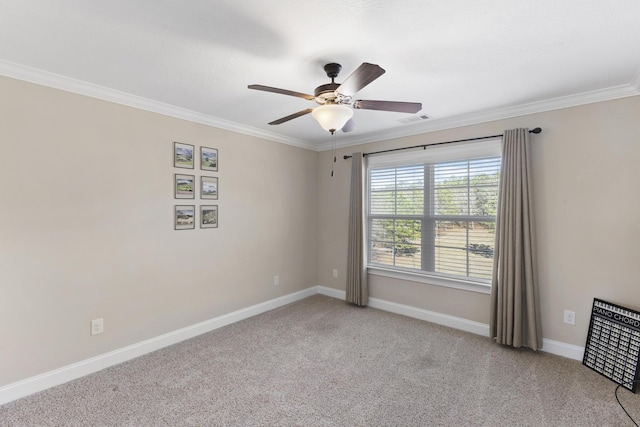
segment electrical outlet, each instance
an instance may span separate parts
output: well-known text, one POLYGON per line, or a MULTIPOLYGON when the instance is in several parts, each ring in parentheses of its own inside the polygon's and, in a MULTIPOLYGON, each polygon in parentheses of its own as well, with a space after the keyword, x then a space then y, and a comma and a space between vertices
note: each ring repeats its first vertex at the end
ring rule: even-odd
POLYGON ((104 322, 102 318, 98 319, 91 320, 91 325, 90 334, 93 336, 104 332, 104 322))
POLYGON ((333 277, 336 278, 338 277, 338 269, 333 269, 333 277))
POLYGON ((280 279, 279 275, 275 275, 273 280, 273 284, 276 285, 280 285, 280 279))
POLYGON ((564 323, 572 325, 575 325, 575 312, 573 311, 568 310, 564 310, 564 323))

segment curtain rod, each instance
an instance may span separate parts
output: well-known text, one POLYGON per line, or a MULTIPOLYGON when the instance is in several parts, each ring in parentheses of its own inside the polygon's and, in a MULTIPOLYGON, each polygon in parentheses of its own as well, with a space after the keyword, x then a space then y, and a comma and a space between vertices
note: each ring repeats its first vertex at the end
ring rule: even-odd
MULTIPOLYGON (((426 149, 427 147, 432 146, 442 145, 454 143, 464 142, 487 139, 501 137, 505 136, 502 134, 494 135, 479 137, 464 139, 442 142, 405 147, 384 150, 366 153, 363 153, 363 157, 370 155, 403 150, 409 149, 420 148, 426 149)), ((529 133, 539 134, 543 131, 539 126, 529 131, 529 133)), ((348 159, 352 157, 351 155, 344 155, 343 159, 348 159)))

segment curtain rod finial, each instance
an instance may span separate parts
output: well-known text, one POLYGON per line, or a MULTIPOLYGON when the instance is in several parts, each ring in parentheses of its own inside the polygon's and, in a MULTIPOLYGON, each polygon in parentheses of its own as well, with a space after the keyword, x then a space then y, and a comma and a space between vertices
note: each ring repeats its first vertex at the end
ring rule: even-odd
POLYGON ((542 132, 542 129, 539 127, 537 127, 530 131, 531 133, 538 134, 542 132))

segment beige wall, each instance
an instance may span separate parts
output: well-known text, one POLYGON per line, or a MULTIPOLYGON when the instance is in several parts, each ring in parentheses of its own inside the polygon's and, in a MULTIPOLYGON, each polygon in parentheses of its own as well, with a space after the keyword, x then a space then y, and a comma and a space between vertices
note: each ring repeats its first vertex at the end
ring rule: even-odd
MULTIPOLYGON (((506 128, 542 126, 543 133, 533 137, 536 209, 539 232, 539 261, 544 338, 584 346, 592 298, 598 297, 640 309, 640 290, 636 265, 640 235, 640 167, 640 96, 337 150, 339 159, 332 179, 330 152, 318 153, 7 78, 0 78, 0 178, 0 344, 0 382, 1 386, 315 285, 345 290, 348 204, 350 162, 342 160, 342 154, 500 133, 506 128), (220 176, 220 229, 173 231, 173 199, 173 173, 204 173, 172 168, 172 141, 219 148, 220 160, 220 176), (105 334, 89 336, 89 320, 105 319, 105 334), (562 311, 566 308, 577 312, 577 326, 562 324, 562 311), (275 274, 280 275, 281 286, 271 284, 275 274), (332 278, 332 269, 339 269, 339 278, 332 278)), ((371 277, 371 296, 484 323, 488 323, 489 295, 379 277, 371 277)))
POLYGON ((246 307, 316 285, 316 183, 317 153, 7 78, 0 78, 0 180, 0 386, 113 350, 246 307), (220 200, 215 202, 195 200, 177 201, 173 198, 173 173, 205 174, 200 170, 173 169, 172 141, 219 148, 220 172, 206 174, 220 176, 220 200), (219 204, 219 229, 173 231, 173 204, 219 204), (104 317, 105 333, 90 337, 89 320, 104 317), (273 276, 279 273, 281 285, 273 286, 273 276))
MULTIPOLYGON (((539 271, 544 338, 580 346, 585 344, 591 306, 594 296, 640 310, 640 282, 638 270, 640 245, 640 96, 542 113, 338 150, 338 160, 335 177, 330 178, 330 152, 321 153, 318 169, 319 213, 318 284, 342 290, 345 286, 350 161, 341 160, 344 154, 496 134, 508 128, 541 126, 544 132, 533 136, 532 151, 537 222, 539 271), (571 326, 563 323, 563 309, 576 311, 576 326, 571 326), (337 279, 332 277, 333 268, 338 268, 340 273, 337 279)), ((489 323, 489 295, 370 275, 370 296, 484 323, 489 323)))

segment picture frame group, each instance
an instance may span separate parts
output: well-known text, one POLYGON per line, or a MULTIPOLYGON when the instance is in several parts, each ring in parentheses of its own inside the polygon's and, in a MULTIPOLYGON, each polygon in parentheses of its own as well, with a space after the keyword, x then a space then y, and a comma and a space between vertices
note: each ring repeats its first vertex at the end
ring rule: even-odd
MULTIPOLYGON (((174 210, 174 230, 180 230, 195 229, 196 211, 196 205, 175 205, 174 210)), ((199 211, 199 225, 201 229, 210 228, 218 228, 218 205, 201 205, 199 211)))
MULTIPOLYGON (((174 142, 174 149, 173 153, 174 163, 174 167, 178 168, 195 169, 195 146, 190 144, 186 144, 178 142, 174 142)), ((218 172, 218 150, 219 149, 201 146, 199 160, 200 170, 218 172)))
MULTIPOLYGON (((206 200, 219 200, 219 177, 202 175, 198 178, 194 174, 174 173, 174 199, 196 199, 196 192, 199 192, 199 199, 206 200), (197 188, 199 180, 199 191, 197 188)), ((194 169, 197 162, 201 171, 219 172, 219 164, 218 149, 214 148, 201 146, 199 150, 199 160, 196 159, 196 149, 195 145, 173 142, 173 167, 183 169, 194 169)), ((195 229, 196 217, 199 217, 199 228, 218 228, 219 211, 217 205, 200 205, 199 209, 194 205, 174 205, 174 230, 195 229)))
MULTIPOLYGON (((175 174, 174 185, 174 199, 195 199, 195 182, 196 178, 195 175, 175 174)), ((206 176, 200 176, 200 198, 210 200, 218 200, 218 177, 206 176)))

